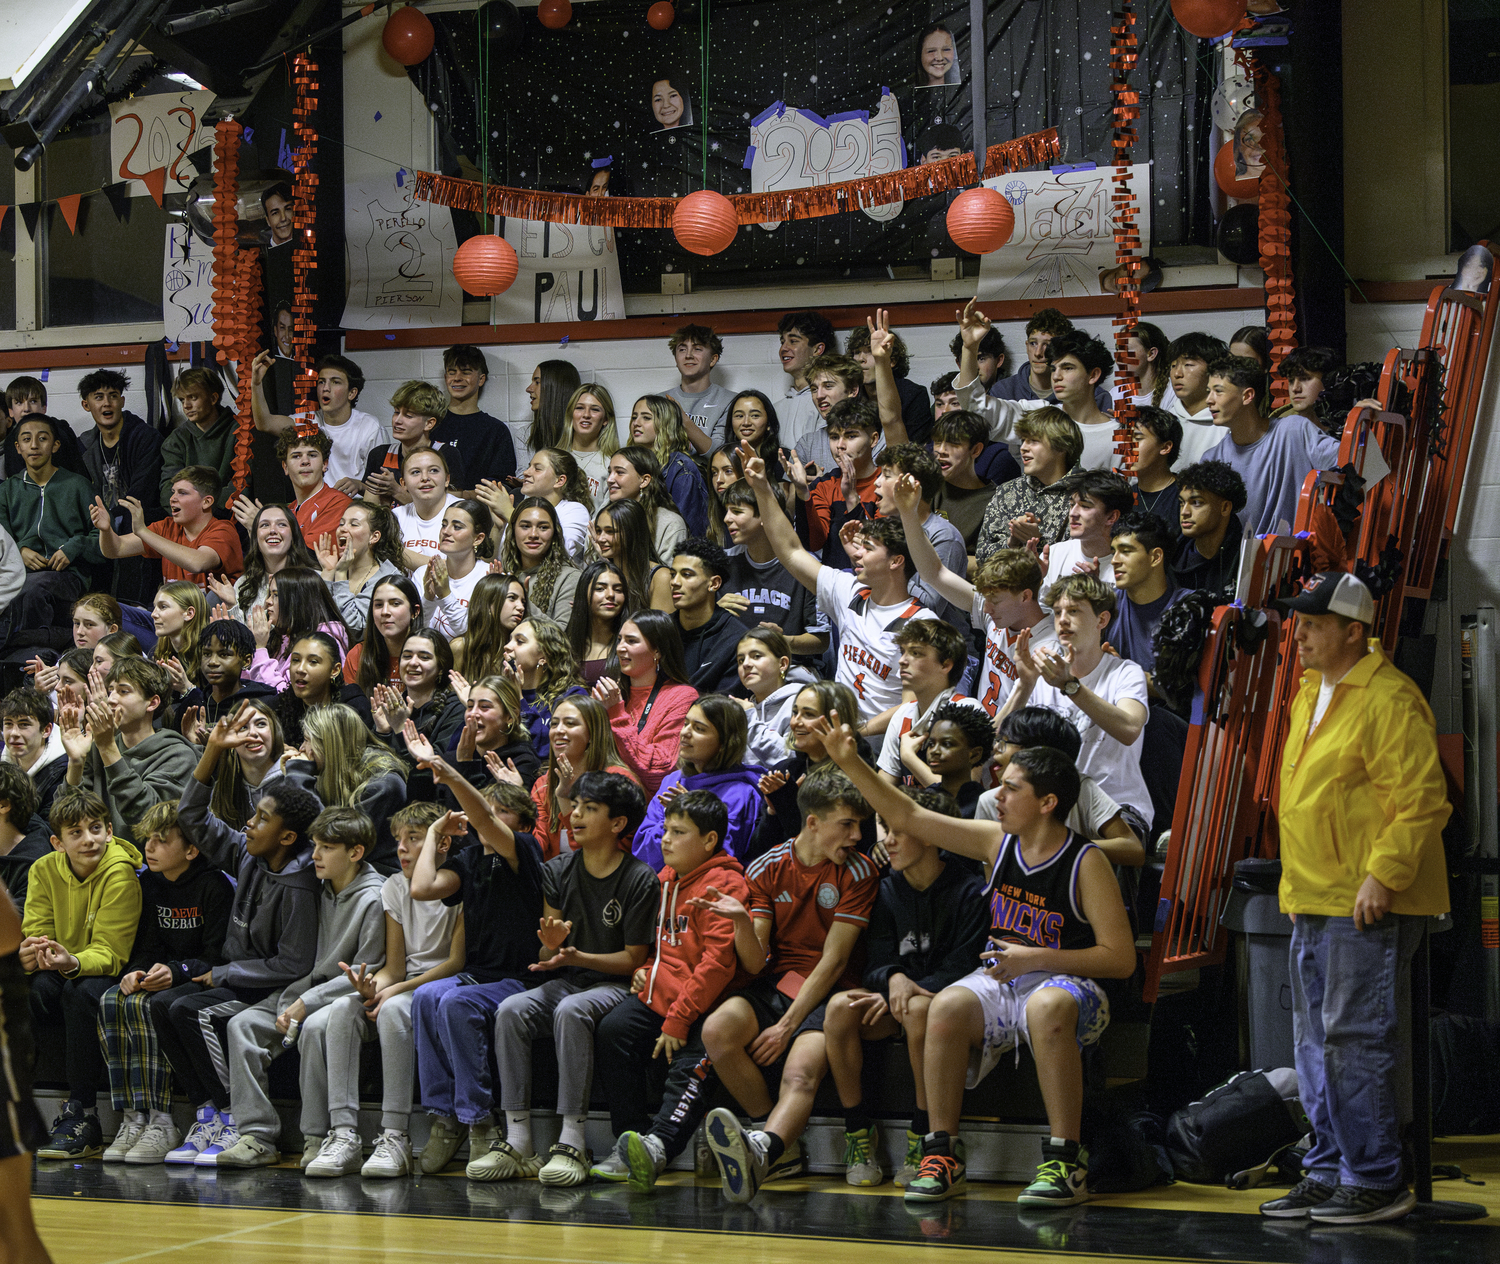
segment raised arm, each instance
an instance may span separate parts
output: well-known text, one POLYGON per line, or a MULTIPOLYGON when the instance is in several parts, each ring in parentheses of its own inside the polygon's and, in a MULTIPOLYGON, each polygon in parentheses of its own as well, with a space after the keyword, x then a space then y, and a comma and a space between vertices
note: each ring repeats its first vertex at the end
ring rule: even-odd
POLYGON ((920 505, 920 486, 914 475, 904 474, 899 478, 894 493, 910 556, 922 581, 944 598, 966 612, 971 609, 975 590, 970 582, 944 565, 922 528, 918 516, 920 505))
MULTIPOLYGON (((1107 734, 1123 745, 1130 746, 1139 737, 1148 717, 1146 706, 1136 699, 1128 698, 1112 704, 1081 683, 1071 701, 1107 734)), ((1043 677, 1053 686, 1060 689, 1074 674, 1071 667, 1071 650, 1065 648, 1062 653, 1043 647, 1034 656, 1043 677)))
POLYGON ((766 537, 777 557, 799 583, 816 593, 818 576, 823 564, 801 544, 792 525, 776 502, 766 475, 765 461, 745 442, 738 450, 746 478, 755 494, 766 537))
POLYGON ((403 730, 408 753, 418 766, 430 768, 435 783, 448 788, 484 844, 503 858, 513 870, 518 864, 515 833, 490 808, 488 803, 474 786, 460 773, 436 754, 429 740, 419 734, 413 721, 407 718, 403 730))
POLYGON ((102 499, 97 496, 90 508, 90 519, 99 532, 99 547, 103 557, 110 560, 143 554, 143 546, 139 537, 134 535, 120 536, 114 533, 111 516, 102 499))
POLYGON ((198 574, 223 570, 224 561, 216 550, 206 545, 199 546, 171 541, 150 528, 146 525, 144 507, 138 498, 126 497, 118 503, 131 514, 134 535, 141 545, 148 545, 165 560, 174 563, 185 571, 198 574))
POLYGON ((264 379, 273 362, 272 352, 268 349, 258 354, 253 361, 251 369, 252 409, 254 429, 272 433, 282 433, 293 428, 294 423, 291 417, 271 412, 265 398, 263 385, 264 379))
POLYGON ((889 312, 885 309, 877 309, 875 317, 867 319, 870 335, 870 350, 875 363, 876 400, 883 432, 887 447, 893 447, 908 441, 901 401, 891 361, 894 338, 889 329, 889 312))

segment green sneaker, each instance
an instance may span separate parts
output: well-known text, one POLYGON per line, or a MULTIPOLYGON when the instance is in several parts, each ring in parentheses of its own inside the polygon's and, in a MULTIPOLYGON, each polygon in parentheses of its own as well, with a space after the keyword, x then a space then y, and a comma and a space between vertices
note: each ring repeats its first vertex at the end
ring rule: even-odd
POLYGON ((906 1133, 906 1149, 902 1164, 895 1173, 893 1179, 896 1185, 903 1188, 908 1185, 915 1179, 922 1157, 923 1136, 908 1129, 906 1133))
POLYGON ((637 1192, 649 1192, 666 1166, 667 1161, 662 1143, 654 1135, 626 1131, 618 1140, 624 1147, 628 1170, 628 1181, 630 1189, 637 1192))
POLYGON ((1032 1183, 1018 1196, 1018 1205, 1064 1207, 1087 1201, 1090 1197, 1086 1182, 1087 1174, 1087 1153, 1074 1141, 1058 1147, 1046 1141, 1042 1144, 1043 1160, 1032 1183))
POLYGON ((879 1136, 878 1127, 872 1124, 865 1129, 845 1132, 845 1150, 846 1184, 858 1187, 873 1187, 883 1183, 884 1175, 878 1158, 879 1136))
POLYGON ((966 1148, 962 1139, 940 1132, 936 1132, 923 1140, 922 1155, 916 1176, 905 1188, 904 1199, 909 1202, 931 1202, 942 1201, 966 1190, 966 1148))

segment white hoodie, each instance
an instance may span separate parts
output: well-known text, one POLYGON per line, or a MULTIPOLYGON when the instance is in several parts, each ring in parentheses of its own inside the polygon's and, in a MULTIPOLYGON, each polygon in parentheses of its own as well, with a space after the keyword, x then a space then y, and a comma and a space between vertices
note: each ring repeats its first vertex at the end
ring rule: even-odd
POLYGON ((768 768, 788 757, 787 737, 791 711, 796 697, 802 688, 816 679, 811 672, 801 666, 793 666, 789 672, 784 683, 763 701, 756 704, 747 711, 749 733, 746 755, 743 762, 748 765, 760 765, 768 768))

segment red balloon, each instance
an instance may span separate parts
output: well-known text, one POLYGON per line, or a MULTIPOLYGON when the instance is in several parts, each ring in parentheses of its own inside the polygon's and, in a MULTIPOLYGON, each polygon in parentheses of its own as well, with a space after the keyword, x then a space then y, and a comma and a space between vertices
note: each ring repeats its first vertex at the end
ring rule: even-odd
POLYGON ((433 51, 435 36, 433 25, 427 16, 414 7, 407 5, 392 12, 382 31, 382 45, 393 59, 405 66, 414 66, 425 60, 433 51))
POLYGON ((1201 38, 1215 38, 1223 36, 1233 30, 1246 12, 1244 0, 1172 0, 1173 15, 1181 26, 1190 33, 1201 38))
POLYGON ((536 12, 540 21, 548 29, 560 29, 566 26, 570 20, 572 8, 570 0, 541 0, 536 12))
POLYGON ((515 251, 503 238, 492 235, 479 235, 471 238, 458 248, 453 261, 453 273, 465 292, 477 295, 492 295, 505 292, 518 276, 519 262, 515 251))
POLYGON ((719 253, 730 245, 738 232, 737 214, 731 201, 720 193, 709 190, 699 190, 681 199, 672 217, 672 227, 679 244, 692 253, 706 256, 719 253))
POLYGON ((658 2, 651 5, 647 14, 648 25, 657 30, 666 30, 671 26, 675 18, 675 11, 672 5, 665 0, 658 0, 658 2))
POLYGON ((1259 195, 1259 185, 1258 178, 1250 178, 1242 179, 1236 176, 1233 148, 1233 141, 1223 143, 1216 156, 1213 165, 1215 179, 1222 191, 1230 197, 1245 200, 1256 200, 1259 195))
POLYGON ((963 250, 980 255, 991 253, 1006 244, 1012 235, 1015 223, 1014 211, 1005 197, 993 189, 979 187, 966 190, 955 199, 947 211, 946 224, 950 238, 963 250))

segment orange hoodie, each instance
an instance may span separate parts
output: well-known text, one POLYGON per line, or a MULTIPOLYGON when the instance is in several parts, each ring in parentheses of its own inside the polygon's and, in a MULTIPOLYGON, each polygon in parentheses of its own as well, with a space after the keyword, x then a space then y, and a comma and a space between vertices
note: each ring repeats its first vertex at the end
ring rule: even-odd
POLYGON ((713 913, 688 907, 688 902, 711 886, 749 906, 749 888, 741 863, 722 849, 682 880, 670 866, 662 868, 655 960, 650 964, 641 1000, 664 1019, 662 1033, 684 1041, 692 1024, 704 1015, 737 978, 738 965, 732 920, 713 913))

